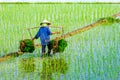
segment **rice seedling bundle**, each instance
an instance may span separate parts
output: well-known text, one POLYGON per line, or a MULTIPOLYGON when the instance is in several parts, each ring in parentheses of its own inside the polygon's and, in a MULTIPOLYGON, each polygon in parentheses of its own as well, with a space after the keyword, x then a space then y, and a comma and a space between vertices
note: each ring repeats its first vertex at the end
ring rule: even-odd
POLYGON ((20 48, 21 52, 31 52, 32 53, 35 49, 33 42, 31 39, 23 39, 25 40, 21 40, 20 43, 20 48))

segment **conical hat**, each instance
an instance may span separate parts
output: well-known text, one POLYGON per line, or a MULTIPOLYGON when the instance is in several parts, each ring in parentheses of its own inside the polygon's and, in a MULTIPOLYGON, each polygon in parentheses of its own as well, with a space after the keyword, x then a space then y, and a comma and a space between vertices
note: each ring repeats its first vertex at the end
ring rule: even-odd
POLYGON ((40 24, 40 25, 45 24, 50 25, 51 23, 47 20, 43 20, 40 24))

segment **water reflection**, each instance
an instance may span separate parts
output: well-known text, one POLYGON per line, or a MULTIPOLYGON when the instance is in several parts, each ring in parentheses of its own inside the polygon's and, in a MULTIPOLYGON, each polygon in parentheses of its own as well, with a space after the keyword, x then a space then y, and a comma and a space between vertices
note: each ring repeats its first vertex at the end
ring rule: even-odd
POLYGON ((20 63, 19 69, 21 69, 21 71, 25 73, 34 72, 36 68, 35 62, 34 58, 25 58, 21 60, 20 63))
POLYGON ((25 58, 21 60, 20 60, 19 64, 20 62, 19 66, 19 70, 22 71, 22 75, 24 76, 21 77, 26 77, 24 75, 28 75, 30 77, 32 77, 27 74, 25 73, 29 73, 33 75, 32 76, 33 79, 35 77, 41 80, 54 80, 52 79, 56 76, 59 76, 60 78, 60 74, 65 74, 68 68, 68 66, 65 60, 60 58, 55 58, 57 59, 53 58, 51 58, 47 57, 43 59, 37 58, 25 58))
POLYGON ((64 59, 46 59, 48 60, 43 60, 42 63, 42 67, 41 78, 44 80, 52 80, 52 74, 54 73, 65 74, 67 70, 68 67, 67 64, 64 59))

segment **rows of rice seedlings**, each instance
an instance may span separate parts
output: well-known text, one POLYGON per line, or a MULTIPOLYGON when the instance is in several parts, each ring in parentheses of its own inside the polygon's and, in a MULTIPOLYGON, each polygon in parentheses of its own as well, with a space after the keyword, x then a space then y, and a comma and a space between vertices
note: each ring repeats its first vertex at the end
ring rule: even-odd
MULTIPOLYGON (((3 79, 7 79, 5 80, 14 79, 12 80, 19 79, 42 79, 48 79, 48 78, 52 80, 53 79, 63 79, 67 80, 72 79, 79 79, 86 80, 86 79, 90 80, 94 80, 98 79, 99 80, 104 79, 102 80, 108 79, 106 80, 112 79, 110 80, 119 79, 119 69, 120 71, 119 62, 120 58, 119 57, 119 52, 120 52, 118 47, 119 42, 119 38, 116 36, 119 36, 120 31, 119 30, 120 27, 119 24, 115 24, 111 25, 105 26, 100 26, 96 28, 84 33, 79 35, 80 36, 75 39, 79 38, 80 41, 76 42, 78 44, 68 48, 70 50, 65 51, 63 55, 62 53, 62 56, 68 59, 64 60, 71 64, 69 66, 66 74, 62 74, 58 72, 49 74, 49 72, 53 72, 50 70, 55 70, 49 68, 51 62, 55 62, 50 60, 54 60, 58 62, 57 59, 54 58, 49 60, 49 59, 46 58, 42 61, 38 59, 35 63, 32 59, 25 59, 24 60, 22 56, 22 62, 19 63, 20 59, 18 57, 18 60, 13 60, 12 63, 9 61, 9 64, 6 65, 6 63, 2 65, 1 70, 2 71, 1 75, 5 75, 0 78, 3 79), (40 73, 42 72, 40 67, 42 66, 40 65, 44 65, 44 70, 47 72, 46 75, 44 73, 40 73), (37 71, 35 67, 35 70, 37 72, 31 72, 33 69, 33 64, 38 68, 37 71), (5 78, 8 76, 12 76, 13 77, 5 78), (48 63, 48 66, 45 67, 45 63, 47 65, 48 63), (8 70, 10 71, 8 73, 7 69, 8 70), (47 61, 51 61, 50 63, 47 61), (9 70, 10 68, 12 71, 9 70), (3 67, 7 66, 6 67, 6 68, 3 67), (27 67, 30 66, 32 67, 27 67), (14 73, 16 72, 17 74, 14 73), (108 29, 109 27, 109 31, 108 29), (104 30, 104 34, 103 32, 104 30), (25 60, 25 64, 24 62, 25 60), (14 64, 14 68, 13 66, 14 64), (22 73, 21 71, 22 69, 22 73), (82 43, 79 43, 80 42, 82 43), (31 61, 32 60, 32 63, 31 61)), ((58 68, 62 65, 61 64, 58 66, 56 67, 57 63, 52 63, 54 67, 58 68)), ((71 42, 69 42, 73 45, 74 44, 76 43, 71 42)), ((27 56, 26 58, 28 58, 27 56)))
MULTIPOLYGON (((56 54, 52 59, 44 58, 46 59, 42 60, 39 58, 35 61, 31 59, 26 60, 26 59, 24 61, 20 62, 23 58, 35 58, 41 56, 39 55, 41 51, 37 48, 33 54, 31 54, 27 53, 19 57, 14 59, 10 59, 8 62, 2 63, 0 64, 1 66, 0 71, 1 79, 10 80, 10 79, 14 80, 19 79, 25 80, 28 79, 49 79, 54 80, 59 79, 72 80, 76 79, 77 80, 102 80, 110 80, 119 79, 119 59, 120 61, 119 54, 120 53, 119 46, 119 32, 120 34, 119 28, 120 28, 119 24, 113 24, 115 25, 101 26, 97 27, 91 30, 67 39, 69 44, 67 48, 63 54, 56 54), (61 64, 55 63, 54 61, 60 62, 55 57, 60 56, 65 59, 65 61, 65 62, 62 61, 63 63, 69 63, 68 68, 68 69, 65 68, 66 72, 67 73, 63 74, 60 72, 55 72, 53 71, 60 68, 61 64), (51 72, 49 61, 52 63, 55 68, 51 72), (33 65, 35 65, 35 69, 33 72, 33 65), (43 69, 44 67, 43 72, 42 71, 42 67, 43 69), (53 72, 55 73, 50 73, 53 72)), ((3 23, 0 31, 5 31, 1 33, 0 32, 0 36, 4 34, 3 38, 5 41, 2 40, 1 44, 3 45, 4 49, 2 47, 1 49, 4 55, 8 53, 4 53, 6 49, 6 52, 15 51, 18 46, 18 41, 21 40, 22 31, 24 28, 28 28, 34 26, 38 26, 38 25, 44 18, 48 18, 53 24, 53 25, 60 26, 60 25, 64 26, 66 32, 73 30, 88 24, 102 17, 110 16, 111 15, 118 12, 119 10, 119 5, 115 4, 63 4, 1 4, 4 11, 4 13, 0 13, 0 14, 4 16, 2 18, 1 23, 3 23), (107 6, 107 11, 106 9, 107 6), (7 36, 9 37, 4 37, 7 36)), ((25 34, 25 38, 28 38, 29 34, 25 34)))
MULTIPOLYGON (((76 40, 75 43, 70 44, 75 46, 73 47, 69 47, 70 52, 72 52, 69 54, 77 55, 73 61, 74 62, 70 62, 74 64, 75 65, 77 61, 76 60, 76 59, 79 54, 79 61, 78 61, 80 65, 77 66, 77 67, 80 66, 80 68, 74 68, 79 70, 73 70, 76 74, 76 71, 78 71, 79 75, 78 73, 77 77, 80 77, 81 74, 81 76, 82 80, 87 80, 85 79, 92 80, 100 79, 105 80, 105 79, 109 80, 109 79, 113 80, 117 79, 118 76, 119 78, 119 71, 120 69, 118 65, 119 63, 119 61, 118 61, 120 58, 116 57, 120 54, 119 46, 120 42, 119 41, 119 28, 120 28, 119 24, 114 24, 112 25, 104 26, 100 26, 94 29, 84 33, 81 35, 79 35, 80 41, 78 41, 76 40), (76 43, 79 45, 74 45, 76 43), (113 72, 114 74, 110 73, 113 72), (73 50, 75 51, 72 51, 73 50)), ((76 67, 76 66, 72 66, 72 67, 76 67)), ((75 38, 77 39, 78 37, 75 38)), ((73 42, 72 40, 71 42, 73 42)), ((72 57, 73 59, 73 56, 72 57)))
MULTIPOLYGON (((119 6, 116 4, 80 4, 1 4, 2 10, 3 13, 1 13, 2 17, 1 18, 1 25, 0 23, 2 33, 0 34, 1 36, 4 35, 2 41, 3 41, 2 45, 5 47, 4 50, 5 51, 7 50, 8 52, 13 51, 15 51, 18 46, 19 42, 18 41, 20 40, 24 29, 30 27, 39 26, 40 21, 41 21, 45 18, 51 21, 52 25, 59 26, 63 26, 65 30, 65 33, 74 29, 78 28, 79 27, 83 27, 81 26, 86 25, 95 21, 102 17, 110 16, 110 15, 115 13, 119 11, 119 6), (7 44, 8 46, 5 45, 7 44), (106 8, 107 6, 107 10, 106 8), (4 38, 4 42, 3 40, 4 38), (9 37, 6 37, 7 36, 9 37), (12 46, 14 47, 11 47, 12 46)), ((30 38, 30 37, 26 30, 24 31, 25 37, 26 38, 30 38)), ((35 32, 34 31, 33 36, 35 35, 35 32)), ((2 48, 1 51, 3 50, 2 48)), ((37 33, 37 30, 36 31, 37 33)), ((5 53, 6 55, 6 52, 5 53)))

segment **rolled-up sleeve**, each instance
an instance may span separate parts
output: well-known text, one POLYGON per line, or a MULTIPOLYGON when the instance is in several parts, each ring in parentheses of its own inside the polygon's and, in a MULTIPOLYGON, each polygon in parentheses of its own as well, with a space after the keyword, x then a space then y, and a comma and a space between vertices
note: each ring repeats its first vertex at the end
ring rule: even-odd
POLYGON ((52 33, 48 27, 47 29, 47 33, 48 35, 52 35, 52 33))
POLYGON ((39 31, 37 33, 34 38, 37 39, 40 37, 40 28, 39 31))

